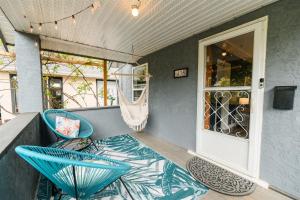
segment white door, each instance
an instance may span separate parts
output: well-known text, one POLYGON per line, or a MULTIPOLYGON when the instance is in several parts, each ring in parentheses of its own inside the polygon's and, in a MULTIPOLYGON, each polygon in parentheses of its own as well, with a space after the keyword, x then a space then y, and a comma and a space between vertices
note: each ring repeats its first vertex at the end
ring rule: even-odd
POLYGON ((253 177, 258 177, 259 169, 260 145, 260 140, 262 121, 263 97, 264 67, 265 60, 267 17, 260 19, 199 41, 198 91, 197 132, 197 154, 221 165, 253 177))

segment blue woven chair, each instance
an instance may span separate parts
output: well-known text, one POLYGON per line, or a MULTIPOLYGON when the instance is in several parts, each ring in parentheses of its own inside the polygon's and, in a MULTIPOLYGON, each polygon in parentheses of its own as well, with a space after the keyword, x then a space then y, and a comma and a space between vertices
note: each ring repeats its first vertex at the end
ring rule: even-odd
POLYGON ((59 138, 66 139, 64 140, 74 139, 73 137, 69 137, 64 135, 57 131, 56 130, 56 116, 59 116, 75 120, 80 120, 80 128, 78 138, 90 138, 93 133, 93 128, 91 124, 85 119, 81 116, 74 113, 69 112, 59 109, 50 109, 43 112, 42 116, 45 122, 51 131, 52 132, 59 138))
POLYGON ((77 199, 84 199, 105 188, 105 187, 119 178, 130 170, 130 166, 128 164, 101 156, 85 153, 60 149, 35 146, 18 146, 15 150, 19 156, 25 160, 55 184, 60 189, 65 193, 77 199))

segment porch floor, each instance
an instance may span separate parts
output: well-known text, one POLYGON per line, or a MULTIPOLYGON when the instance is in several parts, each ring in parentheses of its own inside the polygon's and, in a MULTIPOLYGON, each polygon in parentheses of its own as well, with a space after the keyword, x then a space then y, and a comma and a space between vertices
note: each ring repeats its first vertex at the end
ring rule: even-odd
MULTIPOLYGON (((185 168, 186 163, 189 159, 193 157, 191 154, 187 153, 187 150, 176 145, 167 142, 163 140, 158 137, 145 133, 135 133, 131 135, 133 136, 162 155, 181 166, 181 167, 185 168)), ((203 199, 204 200, 261 200, 291 200, 291 199, 275 191, 257 186, 256 190, 251 195, 242 197, 234 197, 218 193, 210 189, 203 199)))

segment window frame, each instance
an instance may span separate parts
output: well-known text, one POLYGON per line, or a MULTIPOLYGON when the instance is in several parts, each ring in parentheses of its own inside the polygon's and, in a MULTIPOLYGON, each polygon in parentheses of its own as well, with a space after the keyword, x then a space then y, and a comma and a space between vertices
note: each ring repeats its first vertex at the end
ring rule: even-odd
POLYGON ((17 91, 16 93, 17 88, 15 89, 13 89, 13 86, 12 79, 15 75, 16 79, 17 82, 17 74, 13 73, 9 74, 10 87, 11 91, 11 101, 12 109, 12 113, 17 114, 15 113, 19 113, 18 108, 17 91))
MULTIPOLYGON (((61 93, 61 103, 62 107, 60 108, 50 108, 53 109, 64 109, 64 105, 62 104, 64 104, 63 85, 64 85, 63 81, 63 77, 57 76, 43 76, 45 79, 45 77, 47 78, 46 83, 46 88, 43 89, 47 89, 50 90, 50 80, 53 79, 60 79, 61 81, 60 85, 61 93)), ((44 94, 43 96, 45 97, 43 97, 45 101, 44 102, 44 109, 49 109, 49 100, 47 96, 46 95, 46 94, 44 90, 44 94)))
MULTIPOLYGON (((99 96, 99 86, 98 82, 102 81, 103 83, 104 81, 105 80, 101 78, 99 79, 100 78, 96 79, 96 93, 97 97, 96 102, 97 100, 97 106, 95 107, 108 107, 115 106, 119 106, 119 101, 118 96, 117 94, 116 99, 117 105, 110 105, 104 106, 100 105, 99 96)), ((108 78, 107 83, 111 82, 115 82, 116 85, 117 81, 117 80, 112 79, 109 79, 108 78)), ((108 84, 106 85, 108 86, 108 84)), ((108 89, 108 87, 106 88, 108 89)))

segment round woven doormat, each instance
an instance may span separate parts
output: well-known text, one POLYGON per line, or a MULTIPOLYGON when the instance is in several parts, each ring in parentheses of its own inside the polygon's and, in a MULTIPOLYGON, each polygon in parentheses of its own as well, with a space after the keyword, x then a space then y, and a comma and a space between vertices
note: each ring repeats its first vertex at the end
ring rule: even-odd
POLYGON ((229 171, 219 167, 209 162, 197 157, 194 157, 187 162, 187 169, 193 177, 211 189, 224 194, 236 196, 241 196, 251 194, 255 190, 256 186, 254 183, 229 171))

